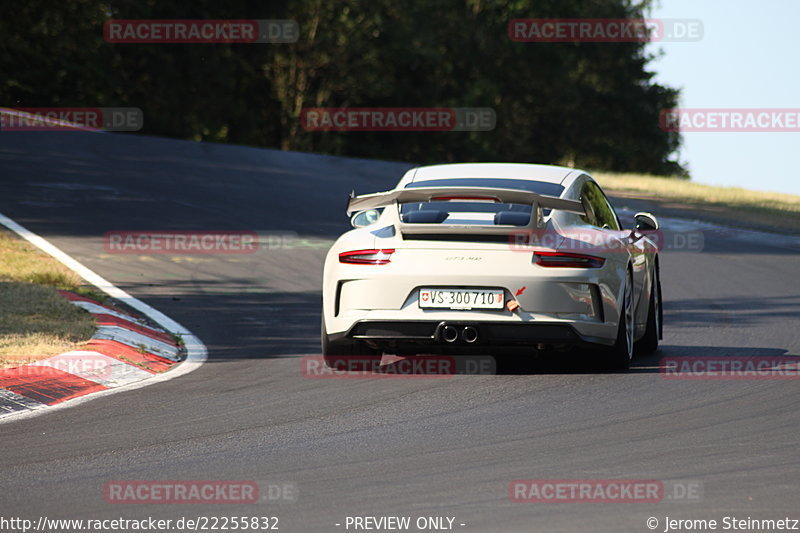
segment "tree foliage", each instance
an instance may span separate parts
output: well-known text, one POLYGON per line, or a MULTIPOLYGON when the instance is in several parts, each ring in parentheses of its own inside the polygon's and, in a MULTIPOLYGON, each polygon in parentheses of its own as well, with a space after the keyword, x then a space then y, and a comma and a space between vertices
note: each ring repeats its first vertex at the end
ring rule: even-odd
POLYGON ((683 174, 685 170, 674 160, 681 136, 658 127, 660 110, 677 106, 678 90, 655 83, 643 43, 518 43, 507 38, 508 21, 515 18, 641 18, 649 1, 613 0, 427 0, 414 2, 410 0, 195 0, 191 3, 174 0, 77 0, 56 4, 43 0, 31 0, 8 7, 0 21, 0 106, 131 106, 143 109, 146 134, 365 157, 425 162, 488 160, 557 163, 620 171, 683 174), (103 40, 103 22, 110 19, 232 18, 295 19, 300 26, 300 40, 293 44, 109 44, 103 40), (491 132, 313 132, 302 129, 298 118, 303 107, 490 107, 496 111, 497 127, 491 132))

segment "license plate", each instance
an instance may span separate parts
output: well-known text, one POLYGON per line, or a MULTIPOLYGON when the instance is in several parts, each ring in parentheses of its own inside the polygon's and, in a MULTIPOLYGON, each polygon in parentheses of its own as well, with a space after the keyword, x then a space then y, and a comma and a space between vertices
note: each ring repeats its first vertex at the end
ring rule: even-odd
POLYGON ((502 309, 504 305, 504 291, 500 289, 434 289, 424 288, 419 290, 419 308, 439 308, 465 310, 476 309, 502 309))

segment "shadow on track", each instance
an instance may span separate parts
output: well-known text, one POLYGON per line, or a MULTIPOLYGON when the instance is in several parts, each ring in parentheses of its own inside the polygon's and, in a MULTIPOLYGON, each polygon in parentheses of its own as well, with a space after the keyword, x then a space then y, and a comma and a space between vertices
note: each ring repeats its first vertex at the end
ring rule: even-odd
POLYGON ((666 301, 664 307, 664 322, 670 326, 691 327, 706 327, 710 324, 722 324, 751 325, 800 318, 800 295, 785 295, 783 296, 761 297, 757 299, 734 297, 716 297, 712 299, 691 299, 666 301))
MULTIPOLYGON (((511 360, 507 358, 498 358, 492 373, 499 375, 529 375, 612 374, 654 374, 663 373, 665 369, 664 358, 739 358, 766 358, 793 357, 784 349, 748 347, 706 346, 678 346, 664 345, 655 354, 635 357, 629 370, 609 370, 602 362, 603 353, 599 351, 583 350, 573 350, 560 353, 537 353, 530 356, 518 356, 511 360)), ((384 363, 378 373, 403 375, 407 370, 402 368, 403 360, 387 363, 384 355, 384 363)), ((418 358, 430 357, 433 361, 443 356, 418 356, 418 358)), ((472 375, 486 375, 478 372, 472 375)), ((455 358, 468 356, 454 356, 455 358)))

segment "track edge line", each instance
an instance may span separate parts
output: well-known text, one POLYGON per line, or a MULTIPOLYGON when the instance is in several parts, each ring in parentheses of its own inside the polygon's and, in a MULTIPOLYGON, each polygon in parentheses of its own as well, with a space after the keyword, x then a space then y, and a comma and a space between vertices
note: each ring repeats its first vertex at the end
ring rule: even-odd
POLYGON ((10 218, 0 213, 0 224, 56 259, 83 279, 114 299, 121 301, 145 315, 169 332, 180 336, 183 340, 187 355, 186 359, 174 368, 147 379, 119 387, 98 392, 76 398, 45 408, 23 411, 6 415, 0 418, 0 424, 40 415, 56 409, 62 409, 78 405, 94 399, 167 381, 187 374, 199 368, 207 359, 207 349, 203 342, 190 331, 174 320, 151 306, 132 296, 105 279, 67 254, 45 239, 29 230, 10 218))

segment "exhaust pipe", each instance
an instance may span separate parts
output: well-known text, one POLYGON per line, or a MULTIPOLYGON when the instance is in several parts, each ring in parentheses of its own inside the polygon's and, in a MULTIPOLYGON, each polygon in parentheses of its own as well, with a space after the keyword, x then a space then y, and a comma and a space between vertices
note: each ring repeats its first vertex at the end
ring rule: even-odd
POLYGON ((462 338, 465 342, 470 344, 476 342, 478 339, 478 332, 476 328, 472 326, 465 326, 462 331, 462 338))
POLYGON ((441 331, 441 337, 444 341, 448 343, 452 343, 456 341, 458 337, 458 330, 454 327, 450 325, 445 325, 441 331))

